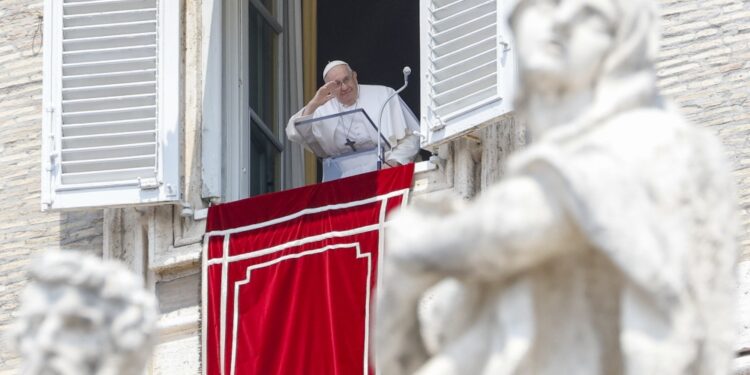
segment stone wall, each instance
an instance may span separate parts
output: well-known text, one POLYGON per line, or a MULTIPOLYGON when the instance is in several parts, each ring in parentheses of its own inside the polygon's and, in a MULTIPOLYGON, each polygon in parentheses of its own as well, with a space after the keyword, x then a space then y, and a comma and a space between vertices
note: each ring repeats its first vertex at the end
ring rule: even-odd
MULTIPOLYGON (((662 44, 660 60, 657 66, 660 86, 664 94, 678 104, 685 116, 694 123, 712 129, 719 135, 730 154, 737 179, 746 235, 750 218, 750 143, 750 65, 750 2, 739 0, 661 0, 662 24, 662 44)), ((750 235, 742 238, 744 259, 750 259, 750 235)))
MULTIPOLYGON (((47 248, 71 248, 87 250, 101 255, 102 247, 102 210, 85 212, 45 213, 40 212, 40 192, 42 88, 42 28, 43 2, 39 0, 3 0, 0 10, 0 104, 0 205, 0 307, 0 336, 4 336, 17 304, 18 294, 25 285, 26 267, 36 253, 47 248)), ((15 373, 20 359, 2 342, 0 349, 0 374, 15 373)))
POLYGON ((659 82, 664 94, 678 104, 687 118, 696 124, 710 128, 718 134, 726 148, 733 163, 734 173, 737 178, 743 229, 741 264, 739 268, 740 286, 739 330, 740 338, 738 349, 745 357, 738 359, 738 373, 750 373, 750 150, 750 2, 741 0, 661 0, 663 23, 661 56, 658 66, 659 82))

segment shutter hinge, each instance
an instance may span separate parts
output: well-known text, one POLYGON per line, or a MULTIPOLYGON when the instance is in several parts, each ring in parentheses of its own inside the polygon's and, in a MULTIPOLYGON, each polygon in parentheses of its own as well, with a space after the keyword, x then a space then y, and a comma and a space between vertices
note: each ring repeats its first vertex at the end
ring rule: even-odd
POLYGON ((167 195, 170 197, 175 197, 177 196, 177 192, 175 188, 174 188, 172 184, 166 184, 167 195))
POLYGON ((510 45, 509 43, 505 41, 502 37, 500 37, 498 42, 498 46, 499 45, 503 46, 503 52, 507 52, 511 50, 510 45))
MULTIPOLYGON (((56 149, 56 145, 53 131, 50 131, 48 136, 49 140, 49 163, 45 167, 45 171, 49 172, 53 171, 55 167, 56 159, 60 156, 56 149)), ((45 107, 45 111, 48 115, 50 119, 50 125, 52 122, 55 110, 55 107, 51 106, 45 107)))
POLYGON ((148 190, 157 189, 161 186, 161 182, 159 181, 155 178, 138 178, 139 185, 140 189, 144 190, 148 190))
POLYGON ((56 166, 56 159, 57 159, 59 155, 58 153, 54 151, 50 153, 49 157, 49 161, 47 165, 46 164, 45 169, 48 173, 54 170, 56 166))
POLYGON ((434 114, 435 121, 433 121, 430 125, 430 129, 431 131, 435 131, 443 129, 446 125, 439 116, 435 115, 434 114))

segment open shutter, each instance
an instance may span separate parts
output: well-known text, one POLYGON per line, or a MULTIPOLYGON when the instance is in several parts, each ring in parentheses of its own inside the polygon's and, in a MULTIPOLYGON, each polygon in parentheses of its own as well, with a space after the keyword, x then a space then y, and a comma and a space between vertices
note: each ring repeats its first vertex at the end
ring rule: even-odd
POLYGON ((179 0, 45 0, 42 184, 42 210, 55 209, 144 204, 179 200, 179 75, 180 69, 179 0))
POLYGON ((512 94, 515 76, 515 58, 504 14, 500 9, 503 0, 420 0, 421 71, 425 76, 421 90, 422 134, 426 136, 422 141, 422 147, 428 148, 462 134, 482 123, 512 110, 512 94))

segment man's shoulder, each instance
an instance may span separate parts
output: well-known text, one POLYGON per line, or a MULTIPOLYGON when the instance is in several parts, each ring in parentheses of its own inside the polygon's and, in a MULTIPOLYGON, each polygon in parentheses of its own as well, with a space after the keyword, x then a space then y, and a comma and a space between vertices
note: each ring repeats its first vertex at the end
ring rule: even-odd
POLYGON ((364 85, 360 84, 360 93, 365 94, 376 95, 381 96, 381 95, 385 96, 389 95, 395 91, 391 88, 386 86, 378 85, 364 85))

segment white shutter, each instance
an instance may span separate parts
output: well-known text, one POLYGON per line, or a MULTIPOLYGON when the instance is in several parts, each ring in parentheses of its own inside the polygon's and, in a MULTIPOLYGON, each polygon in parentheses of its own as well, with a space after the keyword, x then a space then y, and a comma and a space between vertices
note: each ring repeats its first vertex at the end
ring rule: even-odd
POLYGON ((504 13, 500 11, 503 0, 420 0, 421 71, 424 76, 421 93, 422 134, 426 136, 422 141, 422 146, 428 148, 464 133, 484 122, 512 110, 512 97, 515 75, 515 60, 504 13))
POLYGON ((179 200, 179 132, 180 12, 178 0, 45 0, 43 121, 42 180, 42 210, 154 203, 179 200))

